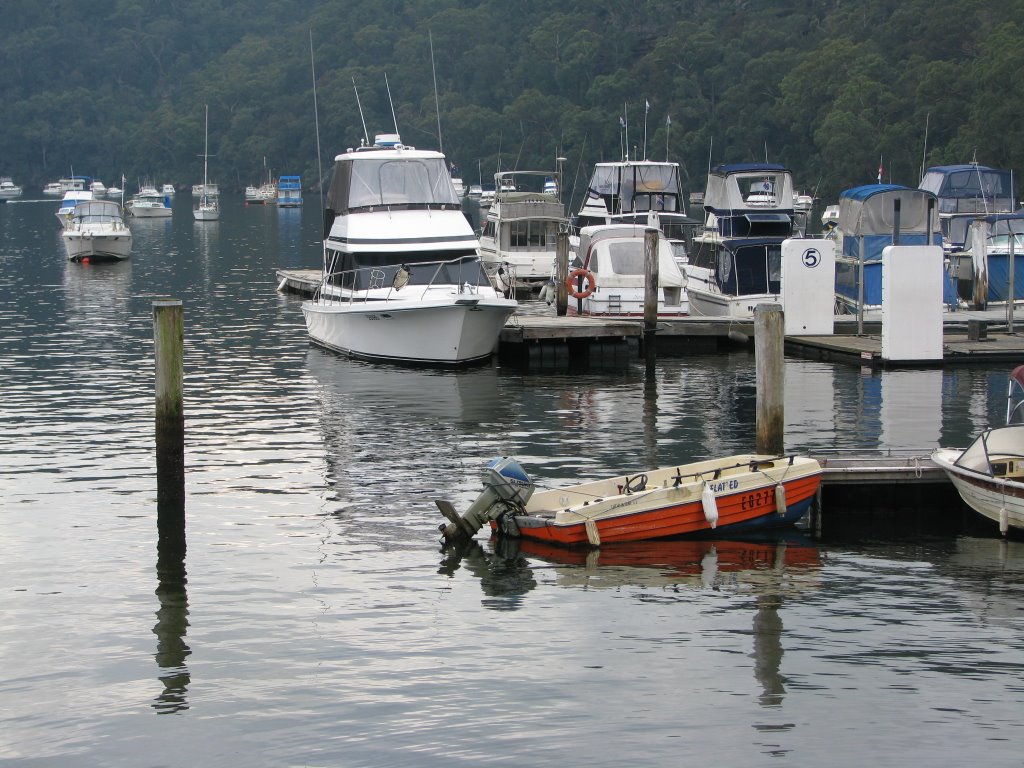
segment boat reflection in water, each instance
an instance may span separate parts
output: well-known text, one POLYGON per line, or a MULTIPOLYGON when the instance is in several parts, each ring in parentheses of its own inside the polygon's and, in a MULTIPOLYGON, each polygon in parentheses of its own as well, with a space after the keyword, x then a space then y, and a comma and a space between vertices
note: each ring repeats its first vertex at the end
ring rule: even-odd
POLYGON ((618 543, 598 548, 573 549, 534 540, 493 538, 489 552, 478 539, 445 548, 440 572, 450 576, 462 566, 481 579, 485 593, 494 597, 518 596, 537 585, 531 571, 543 567, 561 587, 591 589, 616 589, 628 587, 675 589, 713 589, 786 596, 817 589, 820 583, 821 554, 811 539, 798 531, 789 531, 784 534, 744 539, 668 539, 618 543))
MULTIPOLYGON (((538 576, 548 584, 552 573, 556 586, 582 590, 606 589, 627 591, 635 587, 637 600, 657 599, 657 594, 667 595, 674 601, 705 590, 741 595, 745 600, 753 597, 751 626, 753 671, 761 690, 758 702, 763 706, 779 706, 786 693, 782 668, 784 628, 780 612, 787 597, 795 597, 820 588, 821 552, 811 539, 796 531, 777 536, 726 540, 702 539, 641 541, 615 544, 593 549, 571 549, 530 540, 491 539, 491 552, 476 539, 445 547, 438 572, 452 578, 461 567, 480 580, 484 607, 507 612, 520 608, 526 594, 538 586, 538 576)), ((689 630, 685 624, 678 630, 683 636, 689 630)))

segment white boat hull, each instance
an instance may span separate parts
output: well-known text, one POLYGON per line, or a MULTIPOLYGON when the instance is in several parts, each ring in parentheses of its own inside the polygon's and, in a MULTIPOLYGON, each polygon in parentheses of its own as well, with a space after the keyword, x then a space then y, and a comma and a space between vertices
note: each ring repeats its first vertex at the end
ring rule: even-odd
POLYGON ((462 294, 445 299, 418 301, 306 301, 302 308, 311 342, 361 359, 409 365, 462 366, 486 361, 494 353, 502 327, 517 307, 516 301, 462 294))
POLYGON ((172 209, 164 206, 158 207, 132 206, 128 208, 131 215, 136 218, 164 218, 172 216, 172 209))
POLYGON ((85 259, 103 259, 120 260, 127 259, 130 255, 132 239, 131 233, 126 230, 120 233, 108 235, 64 231, 62 235, 69 261, 81 261, 85 259))
POLYGON ((1024 482, 1018 479, 996 477, 964 468, 955 464, 962 452, 957 449, 939 449, 933 453, 932 458, 934 462, 944 469, 965 503, 981 515, 1001 525, 1005 522, 1008 527, 1020 531, 1024 530, 1024 482), (1005 510, 1005 521, 1001 520, 1005 510))
POLYGON ((197 221, 212 221, 219 220, 219 208, 197 208, 193 210, 194 219, 197 221))

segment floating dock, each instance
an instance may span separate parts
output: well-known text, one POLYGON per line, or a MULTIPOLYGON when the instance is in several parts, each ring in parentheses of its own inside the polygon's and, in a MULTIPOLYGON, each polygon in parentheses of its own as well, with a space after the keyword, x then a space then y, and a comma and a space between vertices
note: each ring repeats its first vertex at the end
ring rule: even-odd
MULTIPOLYGON (((1015 313, 1014 326, 1020 333, 1009 333, 1005 307, 997 310, 949 312, 943 315, 943 355, 941 360, 909 361, 888 361, 882 357, 881 324, 878 311, 873 311, 860 323, 849 315, 836 315, 833 336, 787 336, 784 343, 787 355, 874 368, 936 367, 977 363, 1015 363, 1024 361, 1024 309, 1015 313)), ((640 358, 644 326, 642 318, 559 316, 543 302, 530 302, 510 318, 500 335, 498 355, 503 362, 532 368, 555 369, 586 367, 624 367, 640 358)), ((753 346, 754 320, 704 317, 659 318, 655 341, 658 357, 709 353, 724 349, 753 346)), ((276 272, 279 290, 311 297, 322 279, 319 269, 283 269, 276 272)))

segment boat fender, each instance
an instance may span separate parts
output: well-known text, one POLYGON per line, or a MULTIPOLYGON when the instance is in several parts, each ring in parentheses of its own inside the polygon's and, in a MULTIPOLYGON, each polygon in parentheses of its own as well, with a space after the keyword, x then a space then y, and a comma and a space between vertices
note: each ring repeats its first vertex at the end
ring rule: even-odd
POLYGON ((782 483, 778 483, 775 488, 775 498, 778 514, 781 516, 785 516, 787 512, 786 491, 784 486, 782 483))
POLYGON ((597 547, 601 544, 599 532, 595 521, 591 519, 585 520, 585 528, 589 544, 592 546, 597 547))
POLYGON ((712 529, 716 528, 719 516, 716 499, 715 495, 711 487, 705 484, 702 494, 702 505, 704 514, 707 521, 712 529))
POLYGON ((1006 535, 1008 528, 1008 513, 1005 506, 1001 506, 999 510, 999 530, 1001 534, 1006 535))
POLYGON ((540 298, 546 302, 549 305, 553 303, 557 297, 557 293, 554 281, 552 280, 545 284, 545 285, 542 289, 540 298))
POLYGON ((578 268, 571 271, 567 278, 566 283, 569 294, 572 298, 579 299, 583 299, 588 297, 593 294, 597 286, 596 280, 592 272, 584 268, 578 268), (584 289, 577 288, 576 279, 581 277, 586 284, 584 289))
POLYGON ((511 287, 511 282, 507 273, 503 265, 498 267, 494 274, 494 284, 496 289, 501 293, 507 295, 511 287))

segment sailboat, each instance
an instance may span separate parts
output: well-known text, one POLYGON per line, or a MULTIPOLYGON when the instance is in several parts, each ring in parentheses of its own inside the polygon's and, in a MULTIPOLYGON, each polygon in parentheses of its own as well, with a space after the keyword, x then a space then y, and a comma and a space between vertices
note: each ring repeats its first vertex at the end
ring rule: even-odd
POLYGON ((199 221, 214 221, 219 219, 219 204, 217 196, 209 194, 208 175, 208 104, 206 110, 206 115, 204 149, 204 169, 203 190, 198 202, 193 210, 194 220, 199 221))

